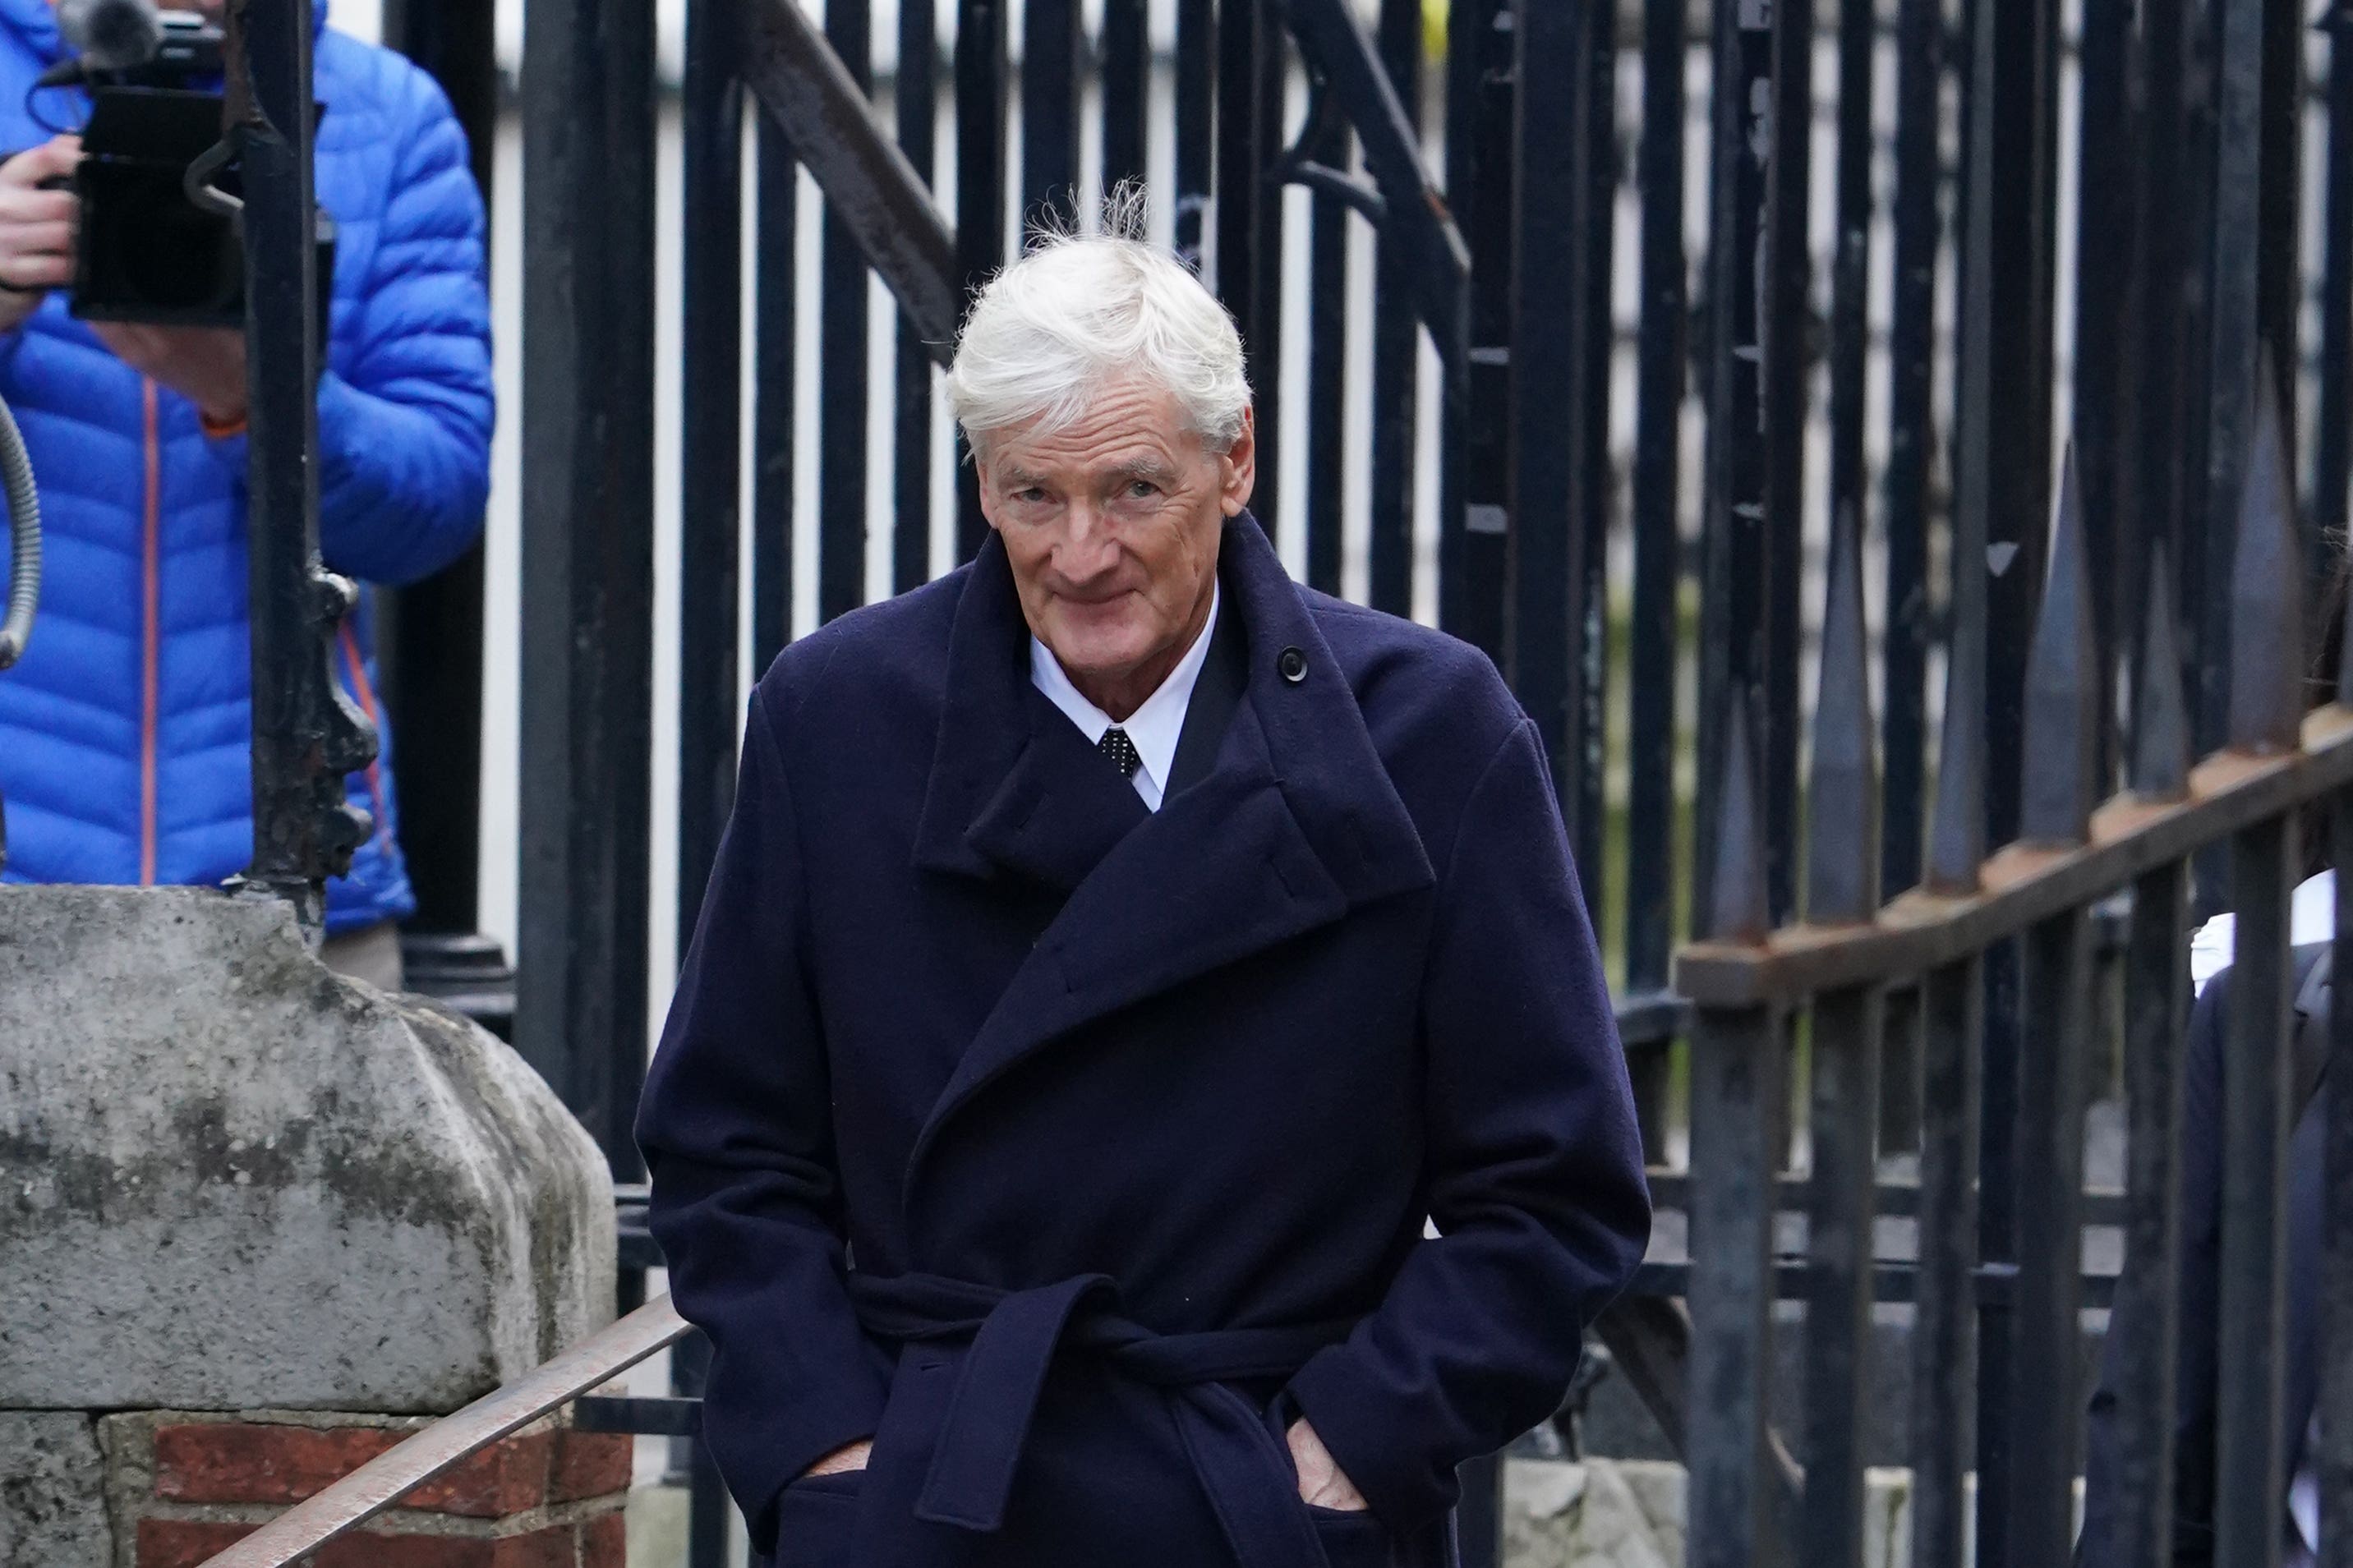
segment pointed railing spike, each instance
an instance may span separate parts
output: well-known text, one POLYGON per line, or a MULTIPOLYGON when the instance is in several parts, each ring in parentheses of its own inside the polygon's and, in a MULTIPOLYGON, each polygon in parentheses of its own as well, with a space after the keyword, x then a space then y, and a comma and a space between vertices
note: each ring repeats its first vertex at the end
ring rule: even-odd
POLYGON ((2145 622, 2133 683, 2133 736, 2128 781, 2132 792, 2146 800, 2176 800, 2185 795, 2190 742, 2188 711, 2182 686, 2175 589, 2164 541, 2160 538, 2153 547, 2148 572, 2145 622))
POLYGON ((2234 750, 2258 753, 2294 751, 2300 743, 2306 658, 2303 589, 2304 556, 2296 525, 2289 456, 2267 348, 2263 350, 2255 377, 2253 421, 2246 463, 2232 564, 2228 742, 2234 750))
POLYGON ((1842 508, 1833 524, 1820 653, 1820 687, 1813 724, 1807 834, 1807 920, 1819 925, 1868 922, 1876 911, 1879 879, 1878 778, 1868 678, 1868 655, 1858 521, 1851 502, 1842 508))
POLYGON ((1750 943, 1762 942, 1771 930, 1758 783, 1756 776, 1748 692, 1736 686, 1730 697, 1726 717, 1725 774, 1719 795, 1719 817, 1710 894, 1711 928, 1706 934, 1710 940, 1750 943))
POLYGON ((2045 588, 2028 655, 2025 676, 2020 835, 2022 841, 2041 844, 2080 844, 2088 834, 2090 813, 2101 792, 2096 775, 2102 689, 2078 478, 2072 447, 2066 456, 2055 508, 2045 588))
POLYGON ((1965 895, 1978 890, 1986 849, 1986 630, 1982 618, 1958 616, 1950 641, 1939 742, 1933 823, 1925 884, 1929 890, 1948 895, 1965 895))

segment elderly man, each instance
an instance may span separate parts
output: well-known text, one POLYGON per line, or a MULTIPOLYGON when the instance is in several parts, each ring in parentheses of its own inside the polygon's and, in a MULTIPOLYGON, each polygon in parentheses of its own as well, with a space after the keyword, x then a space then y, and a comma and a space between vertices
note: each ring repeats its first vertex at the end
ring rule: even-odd
POLYGON ((714 1342, 704 1431, 764 1555, 783 1568, 1437 1565, 1446 1561, 1455 1468, 1550 1415, 1577 1365, 1582 1329, 1635 1268, 1650 1218, 1632 1108, 1597 954, 1536 735, 1486 659, 1451 638, 1295 587, 1245 506, 1254 481, 1251 415, 1233 326, 1188 271, 1140 242, 1110 237, 1052 240, 1006 269, 971 311, 948 382, 994 534, 974 563, 930 586, 839 619, 784 654, 752 699, 738 800, 647 1090, 639 1130, 675 1300, 714 1342))

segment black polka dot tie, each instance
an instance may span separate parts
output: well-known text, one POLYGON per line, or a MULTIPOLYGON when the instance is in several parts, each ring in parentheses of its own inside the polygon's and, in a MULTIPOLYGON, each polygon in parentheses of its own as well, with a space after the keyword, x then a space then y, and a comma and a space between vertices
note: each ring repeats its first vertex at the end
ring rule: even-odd
POLYGON ((1106 731, 1098 743, 1098 749, 1120 773, 1123 777, 1132 779, 1141 765, 1141 757, 1130 739, 1121 728, 1114 726, 1106 731))

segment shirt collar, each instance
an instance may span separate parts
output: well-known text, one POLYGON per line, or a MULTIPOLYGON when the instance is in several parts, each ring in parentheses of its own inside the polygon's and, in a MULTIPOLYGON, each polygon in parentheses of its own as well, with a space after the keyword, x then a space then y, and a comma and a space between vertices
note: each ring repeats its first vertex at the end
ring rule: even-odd
MULTIPOLYGON (((1219 613, 1221 591, 1213 581, 1212 604, 1203 627, 1179 663, 1137 710, 1120 725, 1141 758, 1141 774, 1147 776, 1152 788, 1142 792, 1155 810, 1166 786, 1192 694, 1205 661, 1219 613)), ((1079 691, 1052 653, 1033 634, 1029 639, 1031 683, 1075 724, 1092 743, 1099 743, 1113 721, 1079 691)))

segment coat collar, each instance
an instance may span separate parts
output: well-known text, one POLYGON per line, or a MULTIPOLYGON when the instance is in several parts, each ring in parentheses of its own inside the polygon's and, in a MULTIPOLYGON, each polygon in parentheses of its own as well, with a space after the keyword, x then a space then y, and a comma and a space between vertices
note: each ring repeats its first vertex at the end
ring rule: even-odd
POLYGON ((1131 786, 1097 763, 1073 727, 1029 687, 1025 626, 1002 547, 992 535, 974 564, 954 619, 939 737, 914 850, 915 865, 931 872, 986 879, 1013 872, 1067 890, 1069 899, 976 1036, 927 1122, 911 1160, 908 1189, 944 1122, 1008 1068, 1063 1034, 1197 976, 1340 919, 1357 907, 1435 883, 1422 842, 1377 753, 1345 675, 1259 524, 1246 513, 1227 524, 1220 548, 1220 584, 1246 649, 1242 694, 1209 774, 1145 815, 1131 786))

